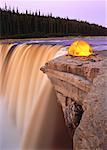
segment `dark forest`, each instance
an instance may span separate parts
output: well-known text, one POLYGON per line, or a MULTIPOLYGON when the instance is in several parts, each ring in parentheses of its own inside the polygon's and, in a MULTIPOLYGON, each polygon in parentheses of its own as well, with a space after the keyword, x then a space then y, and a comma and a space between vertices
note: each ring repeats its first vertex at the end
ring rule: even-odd
POLYGON ((52 14, 47 15, 41 14, 41 12, 40 11, 36 12, 28 12, 27 9, 25 13, 21 13, 18 11, 18 7, 15 11, 15 9, 7 8, 6 4, 5 7, 6 8, 0 8, 0 38, 24 38, 33 37, 31 38, 38 37, 50 37, 69 36, 88 36, 86 35, 92 36, 103 35, 107 35, 107 28, 101 26, 96 24, 91 24, 85 21, 80 21, 74 20, 67 18, 53 17, 52 14))

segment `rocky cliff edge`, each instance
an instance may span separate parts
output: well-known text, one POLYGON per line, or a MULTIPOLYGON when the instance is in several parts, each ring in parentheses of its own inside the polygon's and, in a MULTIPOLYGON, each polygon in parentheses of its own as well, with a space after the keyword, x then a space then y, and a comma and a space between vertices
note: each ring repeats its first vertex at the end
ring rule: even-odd
POLYGON ((86 58, 84 57, 75 57, 64 55, 50 61, 45 64, 41 69, 44 73, 46 73, 48 77, 51 81, 53 85, 57 95, 58 101, 61 104, 64 115, 66 126, 68 127, 71 137, 72 142, 73 140, 73 150, 106 150, 107 148, 107 51, 105 52, 100 52, 96 53, 92 56, 86 58))

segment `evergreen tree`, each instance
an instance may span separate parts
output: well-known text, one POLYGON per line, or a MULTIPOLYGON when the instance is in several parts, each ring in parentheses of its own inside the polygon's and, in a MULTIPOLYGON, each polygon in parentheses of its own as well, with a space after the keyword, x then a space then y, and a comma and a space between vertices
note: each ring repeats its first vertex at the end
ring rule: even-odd
POLYGON ((15 8, 11 9, 10 6, 7 10, 7 6, 6 3, 4 9, 0 8, 0 33, 1 38, 16 37, 40 37, 59 36, 80 35, 107 35, 107 28, 95 24, 91 24, 85 21, 82 21, 72 20, 67 17, 67 18, 54 17, 53 18, 52 13, 47 15, 47 16, 43 14, 41 15, 40 9, 38 13, 37 14, 37 10, 35 13, 30 11, 29 13, 26 9, 26 12, 24 13, 20 13, 17 6, 16 10, 15 12, 15 8))

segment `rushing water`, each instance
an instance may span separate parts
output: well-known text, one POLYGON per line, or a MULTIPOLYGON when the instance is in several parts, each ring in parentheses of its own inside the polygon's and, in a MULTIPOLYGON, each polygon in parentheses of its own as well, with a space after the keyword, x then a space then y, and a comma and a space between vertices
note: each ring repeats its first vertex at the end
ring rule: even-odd
MULTIPOLYGON (((66 127, 65 127, 61 109, 57 102, 55 94, 51 84, 46 75, 45 75, 40 71, 40 67, 44 65, 47 61, 55 57, 66 53, 66 48, 75 40, 82 39, 80 38, 73 38, 75 39, 65 40, 63 39, 46 41, 40 40, 42 41, 29 41, 10 44, 1 44, 0 47, 0 105, 1 123, 2 128, 0 134, 3 135, 0 141, 1 147, 0 149, 18 149, 20 144, 22 149, 28 149, 32 150, 33 148, 38 150, 43 148, 48 150, 49 149, 62 148, 60 149, 71 147, 71 143, 66 127), (7 117, 4 120, 3 117, 7 117)), ((94 50, 107 50, 107 37, 92 38, 88 37, 84 39, 92 46, 94 50)))
MULTIPOLYGON (((46 61, 52 59, 56 53, 62 46, 42 45, 28 45, 24 44, 12 46, 12 45, 3 44, 1 47, 1 54, 2 56, 0 61, 1 69, 0 79, 1 85, 1 89, 0 91, 3 103, 1 104, 6 106, 8 116, 12 120, 14 125, 17 127, 17 131, 21 134, 18 135, 18 141, 20 142, 22 149, 40 149, 44 148, 48 149, 57 148, 71 147, 71 143, 65 126, 64 121, 61 110, 57 103, 56 96, 51 84, 46 75, 45 75, 40 71, 40 67, 44 65, 46 61), (19 140, 19 137, 21 137, 21 140, 19 140)), ((3 144, 4 149, 6 148, 3 144)), ((15 138, 14 136, 10 138, 15 138)))

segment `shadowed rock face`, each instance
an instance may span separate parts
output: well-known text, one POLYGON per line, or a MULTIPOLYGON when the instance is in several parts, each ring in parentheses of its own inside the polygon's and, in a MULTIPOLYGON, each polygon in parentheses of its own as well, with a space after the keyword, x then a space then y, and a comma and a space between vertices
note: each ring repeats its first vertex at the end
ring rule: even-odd
POLYGON ((99 54, 85 58, 66 56, 62 56, 48 62, 47 62, 45 66, 41 68, 42 71, 47 74, 53 85, 57 95, 58 101, 61 104, 63 112, 64 112, 65 122, 69 130, 71 137, 72 142, 73 140, 73 150, 106 150, 107 146, 107 91, 107 57, 106 56, 99 54))

